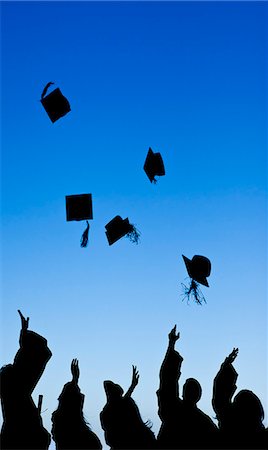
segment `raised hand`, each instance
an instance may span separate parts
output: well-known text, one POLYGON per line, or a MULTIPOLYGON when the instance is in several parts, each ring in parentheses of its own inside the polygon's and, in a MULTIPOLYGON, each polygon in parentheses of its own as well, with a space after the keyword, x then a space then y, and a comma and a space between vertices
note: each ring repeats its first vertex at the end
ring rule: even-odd
POLYGON ((132 378, 131 387, 132 385, 134 389, 137 385, 139 380, 139 373, 136 366, 132 365, 132 378))
POLYGON ((18 310, 19 316, 20 314, 21 322, 21 327, 22 331, 26 331, 28 328, 29 322, 29 318, 28 316, 26 320, 25 318, 21 312, 22 311, 18 310))
POLYGON ((130 386, 126 393, 124 395, 125 398, 131 396, 134 390, 138 383, 139 377, 139 373, 136 366, 132 365, 132 381, 130 386))
POLYGON ((71 365, 71 371, 73 379, 71 380, 75 383, 78 384, 79 377, 80 373, 78 362, 78 360, 77 359, 73 359, 71 365))
POLYGON ((226 357, 227 362, 232 363, 236 358, 238 354, 239 349, 237 348, 233 348, 232 352, 229 354, 227 358, 226 357))
POLYGON ((176 335, 176 324, 173 329, 170 332, 168 336, 169 337, 169 341, 170 343, 175 344, 175 342, 179 339, 180 335, 179 331, 176 335))

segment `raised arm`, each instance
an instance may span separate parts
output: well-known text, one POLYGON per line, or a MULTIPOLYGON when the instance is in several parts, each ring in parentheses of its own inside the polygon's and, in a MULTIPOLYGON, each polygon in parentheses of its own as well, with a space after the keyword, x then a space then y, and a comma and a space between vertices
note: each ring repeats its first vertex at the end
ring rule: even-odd
POLYGON ((177 383, 181 373, 180 368, 181 370, 181 365, 183 360, 182 356, 175 350, 175 344, 180 337, 180 332, 176 333, 176 324, 172 329, 168 335, 169 342, 168 343, 168 347, 163 361, 160 370, 160 389, 164 387, 167 383, 170 387, 170 383, 177 386, 177 383))
POLYGON ((73 359, 71 364, 72 382, 77 385, 78 385, 78 381, 79 379, 80 373, 78 361, 77 359, 73 359))
POLYGON ((168 336, 169 341, 167 350, 163 361, 161 366, 159 375, 160 381, 159 388, 157 392, 158 402, 158 412, 159 416, 162 421, 168 420, 172 415, 175 409, 178 402, 179 396, 179 388, 178 381, 181 374, 181 366, 183 359, 181 355, 175 350, 175 342, 180 338, 180 333, 176 333, 176 324, 170 332, 168 336))
POLYGON ((180 332, 176 333, 176 324, 170 332, 168 336, 169 339, 168 350, 173 350, 175 349, 175 345, 176 341, 180 338, 180 332))
POLYGON ((19 341, 20 347, 14 358, 13 366, 17 385, 20 389, 26 393, 31 394, 42 374, 49 359, 51 358, 52 354, 47 345, 47 340, 40 335, 32 331, 28 330, 29 324, 29 317, 25 318, 19 309, 18 311, 21 321, 21 328, 19 341))
POLYGON ((28 331, 29 322, 29 318, 28 316, 26 320, 25 318, 21 312, 22 311, 18 310, 19 316, 20 314, 21 322, 21 326, 20 337, 19 342, 21 347, 23 344, 23 339, 25 336, 27 329, 28 331))
POLYGON ((238 348, 233 348, 232 352, 226 357, 224 361, 221 365, 220 369, 216 376, 214 380, 213 387, 213 393, 212 404, 215 412, 216 412, 218 420, 222 422, 226 413, 226 411, 231 404, 232 398, 237 387, 236 382, 238 375, 232 364, 236 358, 238 354, 238 348))
POLYGON ((132 365, 132 379, 131 384, 128 390, 124 395, 124 397, 130 397, 132 394, 134 390, 138 383, 139 379, 139 373, 136 366, 132 365))

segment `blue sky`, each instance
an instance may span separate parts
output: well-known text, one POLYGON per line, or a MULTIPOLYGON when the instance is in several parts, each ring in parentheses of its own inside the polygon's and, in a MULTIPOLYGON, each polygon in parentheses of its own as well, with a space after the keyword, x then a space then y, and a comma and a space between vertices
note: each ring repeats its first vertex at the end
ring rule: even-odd
POLYGON ((50 431, 50 418, 63 385, 71 378, 69 369, 72 358, 79 358, 81 371, 80 386, 86 396, 85 415, 104 444, 98 416, 105 403, 102 381, 109 378, 127 388, 130 382, 132 363, 140 370, 140 383, 133 395, 145 420, 151 419, 155 433, 159 428, 156 398, 159 368, 166 349, 168 332, 176 323, 182 335, 177 347, 184 357, 181 380, 196 376, 204 391, 199 406, 212 417, 211 398, 212 382, 221 362, 234 346, 240 349, 235 365, 239 374, 238 389, 249 388, 260 397, 267 413, 267 174, 267 103, 266 42, 267 4, 260 2, 2 2, 2 99, 2 189, 2 302, 1 309, 3 342, 0 365, 11 362, 17 349, 20 323, 17 308, 30 317, 30 328, 47 337, 53 356, 35 391, 44 395, 44 423, 50 431), (202 307, 182 301, 181 283, 188 280, 181 254, 191 258, 195 253, 209 257, 213 265, 208 287, 201 288, 208 302, 202 307), (78 244, 85 224, 65 221, 65 194, 92 193, 94 218, 91 224, 89 247, 82 250, 78 244), (48 81, 54 81, 71 103, 71 112, 56 123, 51 123, 40 102, 41 92, 48 81), (141 242, 136 247, 124 238, 109 248, 103 226, 117 214, 130 219, 141 232, 141 242), (152 186, 142 169, 149 146, 155 151, 161 151, 167 174, 152 186))

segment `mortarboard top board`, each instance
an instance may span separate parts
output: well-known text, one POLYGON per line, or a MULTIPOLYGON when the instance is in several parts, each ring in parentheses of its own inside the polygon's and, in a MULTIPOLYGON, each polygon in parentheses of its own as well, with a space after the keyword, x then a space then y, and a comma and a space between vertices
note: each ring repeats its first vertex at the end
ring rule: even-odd
POLYGON ((124 219, 123 220, 121 216, 117 215, 110 222, 105 225, 106 230, 106 234, 108 241, 109 245, 111 245, 124 236, 127 236, 132 242, 137 244, 138 243, 140 234, 136 229, 134 225, 130 223, 128 218, 124 219))
POLYGON ((79 194, 77 195, 70 195, 66 196, 66 221, 75 221, 88 220, 93 219, 92 204, 92 194, 79 194))
POLYGON ((124 236, 130 231, 130 224, 128 218, 124 219, 123 220, 121 216, 117 215, 110 222, 105 225, 106 230, 106 234, 108 241, 109 245, 111 245, 124 236))
POLYGON ((77 221, 86 220, 87 226, 85 230, 82 235, 80 243, 81 247, 86 247, 88 243, 88 235, 90 226, 88 220, 93 219, 92 204, 92 194, 79 194, 77 195, 70 195, 66 196, 66 221, 77 221))
POLYGON ((41 102, 49 117, 53 124, 57 120, 67 114, 71 110, 69 102, 66 97, 64 97, 59 88, 54 89, 52 92, 46 95, 48 88, 54 83, 49 81, 45 87, 42 93, 41 98, 41 102))
POLYGON ((209 259, 207 257, 199 255, 193 255, 195 256, 191 260, 185 256, 183 254, 182 256, 189 276, 194 280, 199 283, 208 287, 210 287, 206 278, 210 275, 211 269, 211 263, 209 259))
POLYGON ((154 153, 151 148, 149 148, 144 165, 144 170, 150 181, 156 183, 155 175, 160 176, 166 175, 165 174, 165 170, 163 160, 160 153, 154 153))

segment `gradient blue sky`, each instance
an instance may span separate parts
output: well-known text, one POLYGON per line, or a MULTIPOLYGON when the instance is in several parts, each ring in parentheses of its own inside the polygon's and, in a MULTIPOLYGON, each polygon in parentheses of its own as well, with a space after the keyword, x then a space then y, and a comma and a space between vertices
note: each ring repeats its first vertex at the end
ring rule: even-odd
POLYGON ((30 328, 47 337, 53 355, 34 393, 35 401, 43 393, 43 422, 50 431, 50 416, 57 406, 57 398, 64 384, 70 380, 70 364, 73 357, 80 359, 80 386, 85 395, 85 416, 105 445, 98 415, 106 402, 102 382, 110 378, 127 390, 131 377, 131 364, 138 365, 140 382, 133 395, 145 420, 150 419, 156 434, 159 428, 156 395, 159 369, 166 349, 168 332, 176 323, 182 335, 176 347, 184 357, 181 385, 187 377, 197 377, 204 391, 199 406, 212 417, 211 396, 213 379, 222 361, 235 345, 240 349, 235 365, 239 374, 238 389, 249 388, 261 398, 267 414, 267 170, 267 98, 266 45, 267 3, 256 2, 1 2, 2 34, 2 190, 2 254, 1 261, 2 285, 1 326, 3 339, 1 365, 12 361, 18 346, 20 323, 17 308, 30 317, 30 328), (182 301, 181 283, 188 280, 181 254, 190 258, 195 254, 206 255, 213 262, 209 288, 201 288, 208 302, 202 307, 182 301), (65 195, 92 192, 94 218, 91 224, 89 247, 81 250, 79 242, 85 223, 65 221, 65 195), (70 101, 72 112, 52 125, 40 102, 41 92, 48 81, 54 81, 70 101), (103 226, 117 214, 129 218, 141 232, 141 243, 135 246, 124 238, 109 248, 103 226), (149 146, 163 155, 167 174, 152 186, 142 168, 149 146))

